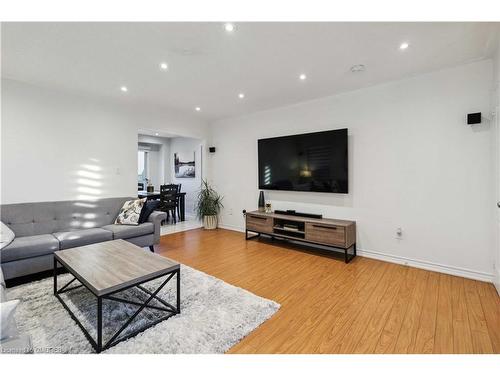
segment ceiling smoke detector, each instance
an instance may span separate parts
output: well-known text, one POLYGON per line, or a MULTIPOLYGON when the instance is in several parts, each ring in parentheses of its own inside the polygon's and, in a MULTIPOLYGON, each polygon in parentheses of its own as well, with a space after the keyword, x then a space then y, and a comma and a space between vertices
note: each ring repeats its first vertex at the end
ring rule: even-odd
POLYGON ((361 64, 356 65, 352 66, 350 70, 352 71, 350 72, 356 73, 365 71, 365 65, 361 64))

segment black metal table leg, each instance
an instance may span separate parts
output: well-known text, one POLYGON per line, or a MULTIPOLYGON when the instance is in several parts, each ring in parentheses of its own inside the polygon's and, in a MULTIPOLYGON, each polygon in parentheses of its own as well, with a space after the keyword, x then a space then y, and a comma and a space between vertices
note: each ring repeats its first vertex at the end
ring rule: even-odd
POLYGON ((102 350, 102 299, 101 297, 97 297, 97 351, 99 354, 102 350))
POLYGON ((180 313, 181 309, 180 311, 180 268, 177 272, 177 299, 176 303, 177 309, 177 313, 180 313))
POLYGON ((357 254, 356 253, 356 244, 353 244, 352 246, 344 250, 345 252, 345 263, 349 263, 351 260, 355 258, 357 254), (351 255, 349 255, 348 250, 352 248, 353 250, 353 254, 351 255))
POLYGON ((53 288, 53 292, 55 296, 57 293, 57 260, 54 256, 53 262, 54 264, 53 277, 54 283, 53 288))
POLYGON ((260 233, 254 234, 256 235, 248 236, 248 230, 245 230, 245 239, 248 240, 252 239, 253 238, 260 237, 260 233))

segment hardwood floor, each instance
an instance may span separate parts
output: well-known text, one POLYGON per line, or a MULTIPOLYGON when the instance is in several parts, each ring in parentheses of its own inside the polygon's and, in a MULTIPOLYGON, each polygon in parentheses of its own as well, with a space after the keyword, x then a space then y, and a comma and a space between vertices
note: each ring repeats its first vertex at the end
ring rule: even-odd
POLYGON ((156 252, 281 304, 280 311, 232 348, 228 353, 500 353, 500 298, 492 284, 359 257, 346 265, 341 256, 335 257, 328 253, 310 251, 299 245, 283 245, 282 241, 260 240, 245 241, 243 233, 219 229, 212 231, 197 229, 162 237, 156 252))

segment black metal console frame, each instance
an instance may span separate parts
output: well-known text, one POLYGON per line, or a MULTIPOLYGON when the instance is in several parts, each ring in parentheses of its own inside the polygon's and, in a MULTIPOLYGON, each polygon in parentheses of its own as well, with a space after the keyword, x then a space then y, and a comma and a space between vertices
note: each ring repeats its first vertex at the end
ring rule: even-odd
POLYGON ((347 248, 317 243, 309 241, 299 238, 291 238, 287 236, 278 234, 274 234, 245 229, 245 239, 249 240, 260 237, 260 235, 263 235, 271 237, 271 239, 278 238, 290 241, 295 241, 305 243, 312 245, 317 245, 338 250, 340 249, 344 251, 344 260, 346 264, 350 262, 357 254, 356 247, 356 243, 347 248), (249 236, 248 234, 249 232, 256 233, 256 234, 249 236), (348 254, 350 249, 353 249, 352 254, 348 254))
POLYGON ((54 256, 54 271, 53 275, 54 285, 54 294, 66 310, 82 331, 94 350, 98 353, 132 337, 161 322, 175 315, 180 314, 180 265, 175 269, 139 282, 134 284, 106 294, 98 295, 85 285, 85 282, 81 280, 68 269, 54 256), (86 287, 97 299, 97 342, 91 335, 67 305, 61 297, 60 294, 76 289, 82 287, 86 287), (103 299, 139 306, 135 313, 118 329, 108 342, 103 345, 102 338, 102 303, 103 299), (119 335, 128 327, 144 308, 150 308, 167 312, 166 315, 118 339, 119 335), (176 308, 156 295, 163 289, 163 288, 175 275, 176 277, 176 308), (145 302, 137 301, 129 301, 112 295, 134 287, 136 287, 149 296, 145 302), (57 290, 57 277, 58 273, 57 268, 58 263, 74 277, 61 288, 57 290), (140 285, 162 277, 169 275, 156 290, 152 292, 140 285), (164 307, 148 305, 153 299, 161 303, 164 307), (72 287, 68 287, 77 279, 81 284, 72 287))

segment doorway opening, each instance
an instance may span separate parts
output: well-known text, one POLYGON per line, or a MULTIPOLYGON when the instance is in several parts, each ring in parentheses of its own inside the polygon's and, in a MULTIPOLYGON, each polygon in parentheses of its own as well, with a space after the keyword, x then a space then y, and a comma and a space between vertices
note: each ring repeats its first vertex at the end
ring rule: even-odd
POLYGON ((163 224, 161 230, 162 235, 198 228, 202 226, 195 214, 195 203, 203 178, 203 166, 205 147, 205 143, 202 139, 148 131, 140 131, 138 135, 138 146, 137 153, 138 169, 137 174, 138 196, 159 201, 159 210, 167 212, 168 218, 163 224), (161 191, 170 192, 162 194, 161 191))

